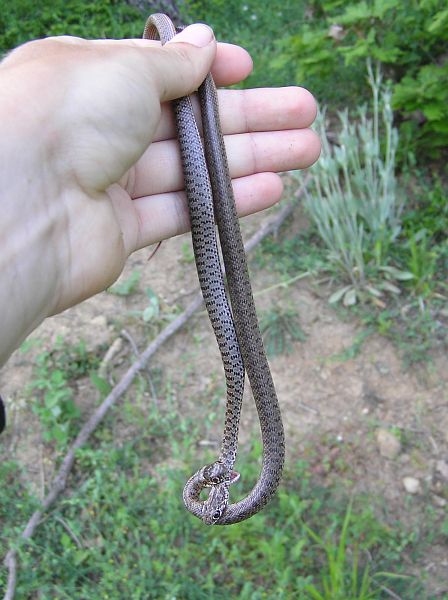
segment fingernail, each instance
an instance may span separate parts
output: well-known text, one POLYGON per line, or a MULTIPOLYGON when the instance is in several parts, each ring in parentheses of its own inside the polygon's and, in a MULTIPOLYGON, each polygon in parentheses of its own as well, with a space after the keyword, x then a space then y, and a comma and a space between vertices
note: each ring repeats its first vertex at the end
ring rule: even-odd
POLYGON ((175 43, 180 42, 187 43, 199 47, 206 47, 214 38, 214 34, 212 30, 208 25, 202 24, 194 24, 187 27, 175 36, 169 43, 175 43))

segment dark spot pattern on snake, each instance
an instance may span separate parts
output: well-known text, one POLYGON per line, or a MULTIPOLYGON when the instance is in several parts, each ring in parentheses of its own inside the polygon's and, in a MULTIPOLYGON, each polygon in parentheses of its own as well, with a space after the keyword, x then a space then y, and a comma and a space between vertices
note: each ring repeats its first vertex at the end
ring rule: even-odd
MULTIPOLYGON (((199 89, 199 95, 204 132, 204 147, 195 120, 191 99, 184 97, 173 102, 190 216, 194 254, 203 297, 222 357, 227 387, 226 412, 221 452, 217 461, 198 470, 186 483, 183 495, 186 508, 206 524, 223 525, 237 523, 254 515, 265 506, 276 492, 282 475, 285 453, 284 433, 279 405, 261 337, 238 220, 222 134, 220 129, 216 88, 209 74, 199 89), (236 503, 228 504, 230 487, 235 480, 233 466, 236 458, 240 415, 243 396, 245 369, 248 376, 260 421, 263 449, 262 468, 257 482, 247 496, 236 503), (215 217, 217 222, 232 311, 228 302, 220 262, 215 226, 215 217), (208 499, 204 501, 199 498, 203 488, 211 488, 208 499)), ((155 14, 148 19, 143 36, 152 39, 161 39, 163 44, 175 35, 176 31, 167 15, 155 14)))

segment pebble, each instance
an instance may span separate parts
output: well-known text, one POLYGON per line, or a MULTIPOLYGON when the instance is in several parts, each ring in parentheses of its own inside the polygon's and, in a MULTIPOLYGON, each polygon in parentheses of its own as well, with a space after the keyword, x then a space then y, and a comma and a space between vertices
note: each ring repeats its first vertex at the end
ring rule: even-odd
POLYGON ((410 494, 417 494, 422 491, 421 490, 421 486, 420 481, 416 478, 409 476, 405 476, 402 480, 403 485, 406 491, 410 494))
POLYGON ((403 465, 407 464, 411 461, 411 457, 408 454, 404 453, 400 455, 399 459, 399 463, 403 465))
POLYGON ((448 481, 448 462, 444 460, 438 460, 436 464, 436 470, 441 474, 442 478, 448 481))
POLYGON ((432 497, 433 499, 434 504, 439 507, 444 508, 448 504, 447 500, 440 496, 434 494, 432 497))
POLYGON ((392 460, 397 458, 401 451, 401 444, 397 437, 392 433, 385 429, 378 429, 376 433, 376 438, 380 454, 385 458, 392 460))
POLYGON ((388 365, 384 363, 378 362, 375 365, 376 368, 381 375, 387 375, 390 373, 390 369, 388 365))
POLYGON ((90 322, 91 322, 91 326, 92 325, 99 328, 106 328, 107 326, 107 320, 105 316, 103 315, 99 315, 97 316, 92 318, 90 322))

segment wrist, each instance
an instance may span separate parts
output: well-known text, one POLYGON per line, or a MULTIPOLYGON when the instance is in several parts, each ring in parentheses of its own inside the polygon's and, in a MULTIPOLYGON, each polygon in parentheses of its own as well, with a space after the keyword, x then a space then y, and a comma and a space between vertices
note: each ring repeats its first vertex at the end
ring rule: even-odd
POLYGON ((10 354, 31 331, 50 313, 57 287, 58 240, 56 223, 60 220, 61 203, 49 202, 58 193, 53 180, 49 175, 48 147, 45 137, 45 122, 31 117, 32 105, 41 100, 37 95, 23 94, 23 76, 15 77, 14 68, 9 68, 6 73, 1 66, 0 73, 3 88, 13 91, 0 97, 0 177, 1 202, 0 237, 2 244, 0 258, 1 285, 0 290, 0 305, 2 309, 2 335, 0 341, 0 364, 4 363, 10 354))

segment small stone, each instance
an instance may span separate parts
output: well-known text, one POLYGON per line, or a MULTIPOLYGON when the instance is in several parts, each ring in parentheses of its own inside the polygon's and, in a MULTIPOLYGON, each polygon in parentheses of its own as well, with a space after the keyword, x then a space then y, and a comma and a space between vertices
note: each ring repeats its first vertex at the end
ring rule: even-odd
POLYGON ((376 368, 381 375, 387 375, 390 373, 390 369, 388 365, 384 363, 378 362, 375 365, 376 368))
POLYGON ((442 497, 435 494, 433 494, 432 498, 435 505, 439 507, 444 508, 448 503, 446 499, 442 497))
POLYGON ((399 459, 398 459, 400 464, 407 464, 411 461, 411 457, 408 454, 404 453, 400 455, 399 459))
POLYGON ((94 327, 105 328, 107 327, 107 320, 105 316, 103 315, 99 315, 97 316, 92 318, 90 322, 94 327))
POLYGON ((439 472, 443 479, 448 480, 448 462, 444 460, 438 460, 436 464, 436 470, 439 472))
POLYGON ((397 458, 400 453, 401 449, 401 443, 394 434, 389 431, 385 429, 378 429, 376 433, 376 437, 379 451, 381 455, 385 458, 393 460, 397 458))
POLYGON ((345 36, 346 32, 343 27, 337 24, 332 24, 329 29, 328 32, 328 36, 338 41, 342 40, 345 36))
POLYGON ((405 489, 409 494, 417 494, 422 491, 421 490, 421 486, 420 481, 416 478, 409 476, 402 478, 402 482, 405 489))

